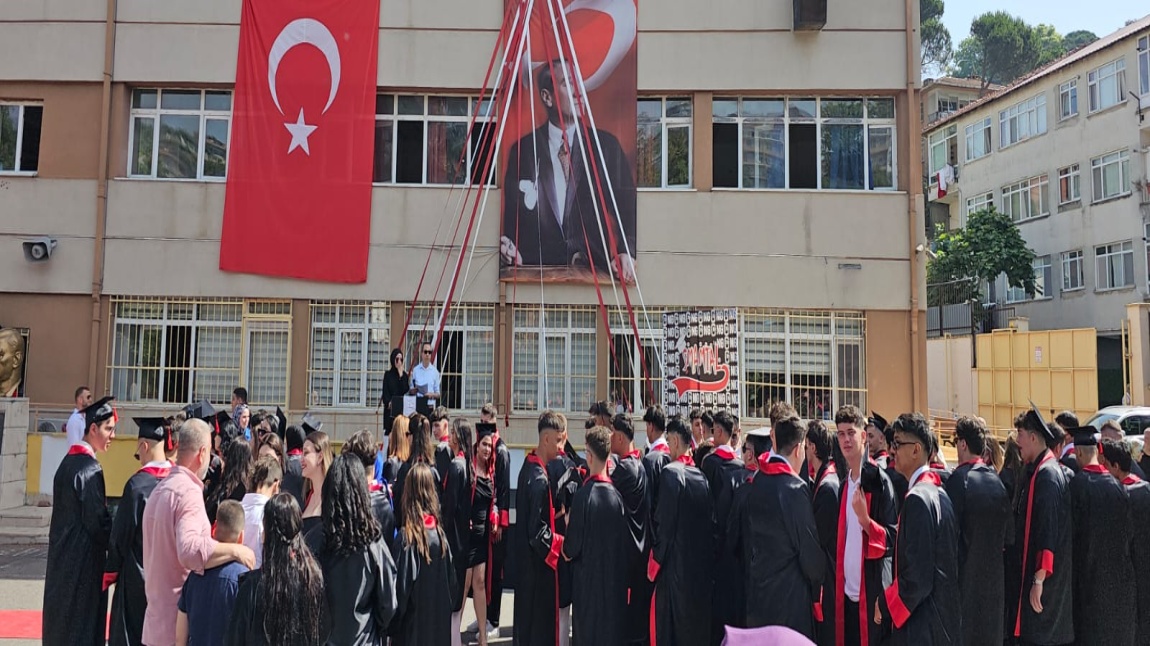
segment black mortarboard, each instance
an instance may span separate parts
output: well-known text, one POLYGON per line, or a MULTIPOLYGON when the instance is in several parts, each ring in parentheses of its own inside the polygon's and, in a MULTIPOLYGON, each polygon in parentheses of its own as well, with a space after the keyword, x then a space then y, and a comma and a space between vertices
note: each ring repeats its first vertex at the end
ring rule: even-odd
POLYGON ((771 427, 762 427, 757 429, 751 430, 746 432, 746 436, 751 437, 760 437, 771 438, 771 427))
POLYGON ((1033 401, 1030 401, 1031 409, 1026 414, 1022 425, 1029 430, 1040 433, 1047 444, 1057 441, 1057 439, 1033 401))
POLYGON ((884 432, 888 428, 889 424, 886 419, 877 413, 872 411, 868 423, 878 428, 880 432, 884 432))
POLYGON ((322 430, 323 423, 309 413, 306 413, 301 420, 301 424, 306 434, 308 434, 322 430))
POLYGON ((277 428, 272 430, 282 437, 286 431, 287 425, 287 418, 281 407, 277 406, 275 415, 277 422, 277 428))
POLYGON ((215 429, 217 432, 224 427, 227 423, 231 422, 235 424, 230 414, 226 411, 219 411, 215 413, 214 418, 215 429))
POLYGON ((210 422, 216 414, 215 410, 207 400, 201 400, 200 402, 188 405, 183 409, 189 419, 199 419, 210 422))
POLYGON ((165 418, 155 417, 134 417, 133 420, 136 424, 139 430, 138 434, 140 439, 146 439, 164 443, 164 447, 165 451, 170 451, 174 449, 170 426, 165 418))
POLYGON ((1072 435, 1074 446, 1098 446, 1098 439, 1096 435, 1097 431, 1093 426, 1088 426, 1082 427, 1072 427, 1065 430, 1072 435))
POLYGON ((110 403, 114 400, 114 396, 106 396, 96 401, 81 411, 85 417, 85 433, 92 424, 99 424, 110 418, 114 418, 118 419, 115 409, 110 403))
POLYGON ((483 438, 497 433, 497 427, 495 423, 483 422, 479 422, 475 424, 476 436, 476 440, 477 442, 483 438))

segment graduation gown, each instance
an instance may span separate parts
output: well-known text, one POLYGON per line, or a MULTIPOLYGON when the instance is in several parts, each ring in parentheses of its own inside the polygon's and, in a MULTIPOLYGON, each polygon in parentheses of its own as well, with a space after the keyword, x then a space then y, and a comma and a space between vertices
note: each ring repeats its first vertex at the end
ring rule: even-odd
MULTIPOLYGON (((257 569, 241 574, 238 581, 239 585, 231 617, 223 639, 223 646, 282 646, 278 644, 270 644, 263 630, 263 621, 265 614, 264 598, 259 594, 259 583, 262 575, 261 570, 257 569)), ((320 615, 321 622, 319 634, 325 641, 330 632, 331 626, 327 609, 323 608, 320 615)))
POLYGON ((836 600, 835 591, 836 551, 838 524, 840 483, 834 464, 828 461, 819 470, 814 477, 812 508, 816 526, 818 540, 825 564, 824 578, 815 600, 815 612, 817 643, 821 646, 835 646, 835 633, 834 627, 836 600))
POLYGON ((283 478, 281 485, 281 491, 289 493, 296 499, 302 511, 306 506, 306 502, 303 497, 303 482, 301 458, 302 454, 298 449, 289 453, 284 463, 283 478))
POLYGON ((1079 474, 1082 470, 1082 467, 1079 462, 1074 447, 1071 447, 1069 451, 1059 459, 1059 463, 1071 471, 1075 475, 1079 474))
POLYGON ((466 460, 461 453, 449 463, 442 484, 443 493, 441 511, 442 527, 447 540, 455 570, 457 588, 453 592, 453 599, 457 600, 453 611, 457 612, 462 609, 464 598, 463 589, 468 561, 468 553, 470 546, 470 529, 472 484, 468 478, 466 460))
POLYGON ((331 619, 329 644, 377 644, 384 638, 397 609, 397 573, 389 544, 383 537, 364 548, 350 554, 339 554, 326 549, 324 526, 319 525, 306 534, 305 541, 322 569, 328 613, 331 619))
POLYGON ((495 455, 493 481, 494 485, 494 500, 497 524, 504 530, 497 541, 494 532, 490 532, 490 545, 485 582, 487 586, 487 617, 493 626, 498 626, 501 609, 503 576, 507 553, 507 542, 506 531, 509 526, 509 512, 511 508, 510 457, 508 448, 496 432, 495 439, 495 455))
MULTIPOLYGON (((441 476, 446 477, 451 463, 457 456, 452 452, 450 444, 446 441, 440 441, 436 446, 434 453, 435 466, 437 471, 441 476)), ((443 487, 443 480, 439 484, 443 487)))
POLYGON ((555 510, 545 464, 532 450, 520 470, 516 492, 516 509, 517 521, 513 527, 519 547, 512 557, 518 559, 517 568, 518 583, 515 596, 513 630, 513 643, 517 646, 544 646, 558 643, 558 566, 564 537, 555 530, 555 510))
POLYGON ((655 508, 655 525, 654 544, 648 566, 648 578, 656 584, 652 604, 652 643, 664 646, 696 646, 707 643, 709 638, 715 537, 713 504, 705 477, 694 465, 690 455, 685 455, 661 468, 659 506, 655 508))
MULTIPOLYGON (((552 499, 556 514, 554 531, 565 537, 567 532, 568 514, 560 515, 563 511, 569 511, 575 495, 581 486, 586 473, 578 471, 578 465, 564 453, 560 453, 558 457, 549 462, 546 467, 548 480, 552 489, 552 499)), ((573 595, 572 575, 570 563, 560 557, 557 565, 559 609, 571 606, 573 595)))
POLYGON ((652 511, 652 522, 657 525, 658 519, 653 516, 657 508, 659 487, 661 483, 660 476, 662 470, 670 461, 669 448, 665 441, 647 450, 642 459, 643 465, 646 472, 646 479, 648 486, 648 501, 649 507, 652 511))
POLYGON ((884 599, 894 627, 891 643, 895 645, 924 646, 959 644, 961 637, 961 603, 958 576, 958 527, 951 502, 936 471, 927 469, 915 479, 903 504, 896 543, 892 585, 885 590, 884 599))
POLYGON ((786 626, 812 639, 815 635, 814 605, 825 574, 825 556, 821 549, 808 487, 785 460, 777 456, 771 456, 752 479, 740 488, 736 496, 739 501, 731 513, 726 533, 727 551, 739 557, 745 590, 745 627, 752 628, 774 625, 786 626))
POLYGON ((1051 452, 1047 451, 1020 474, 1018 495, 1015 514, 1015 539, 1021 550, 1021 569, 1018 589, 1008 591, 1007 602, 1015 606, 1016 612, 1013 635, 1026 641, 1038 644, 1068 644, 1074 641, 1075 633, 1072 612, 1073 569, 1070 495, 1066 473, 1051 452), (1044 582, 1042 599, 1043 613, 1034 613, 1029 600, 1034 576, 1040 566, 1049 573, 1044 582))
POLYGON ((429 516, 424 518, 424 529, 428 542, 430 563, 420 554, 416 546, 408 544, 405 534, 401 531, 397 534, 392 546, 396 567, 396 609, 390 632, 393 646, 451 646, 451 609, 457 605, 452 592, 458 587, 454 580, 456 571, 449 548, 443 542, 434 517, 429 516))
POLYGON ((1131 619, 1136 613, 1137 594, 1131 594, 1130 586, 1116 585, 1119 581, 1128 581, 1133 568, 1130 552, 1132 534, 1130 520, 1130 499, 1125 487, 1099 464, 1085 465, 1069 484, 1073 533, 1073 575, 1074 591, 1073 614, 1077 646, 1133 646, 1136 626, 1131 619))
POLYGON ((380 524, 383 538, 386 544, 390 546, 396 530, 394 511, 391 500, 385 487, 378 483, 369 487, 370 501, 373 513, 380 524))
MULTIPOLYGON (((414 464, 412 460, 410 459, 401 465, 396 476, 396 480, 392 485, 392 494, 393 500, 397 501, 393 508, 395 519, 396 528, 402 528, 404 523, 402 512, 402 495, 406 476, 414 464)), ((442 490, 442 482, 439 470, 432 465, 432 475, 437 484, 437 493, 439 494, 441 506, 443 501, 442 490)))
POLYGON ((572 622, 575 646, 606 646, 621 645, 626 641, 627 583, 628 562, 632 559, 629 549, 632 540, 625 507, 621 496, 607 476, 591 476, 575 495, 563 547, 564 556, 570 559, 573 582, 572 622))
POLYGON ((1123 482, 1129 496, 1131 511, 1131 552, 1136 592, 1136 610, 1135 643, 1141 646, 1150 646, 1150 484, 1137 476, 1130 475, 1123 482))
POLYGON ((865 461, 861 468, 859 486, 864 493, 872 523, 872 534, 862 533, 862 575, 860 579, 859 616, 846 617, 843 602, 845 598, 845 574, 843 570, 846 541, 850 487, 844 475, 839 490, 839 509, 837 523, 834 617, 836 646, 843 646, 845 621, 859 621, 862 646, 879 646, 890 632, 890 617, 888 612, 881 612, 878 604, 884 590, 891 584, 892 570, 891 560, 897 531, 897 514, 893 486, 886 472, 870 461, 865 461))
POLYGON ((107 573, 117 575, 112 599, 111 624, 109 631, 109 644, 116 646, 138 645, 142 643, 142 630, 147 603, 145 591, 142 550, 142 519, 146 502, 152 491, 162 478, 168 475, 170 468, 149 466, 139 469, 126 483, 112 525, 106 568, 107 573))
POLYGON ((105 642, 107 595, 102 586, 111 527, 111 518, 106 503, 103 471, 90 448, 79 444, 72 446, 55 473, 53 484, 53 507, 50 526, 42 621, 42 642, 49 646, 90 644, 102 646, 105 642))
POLYGON ((739 555, 726 548, 727 529, 737 489, 747 481, 747 473, 743 462, 729 446, 720 446, 706 456, 701 464, 701 470, 707 479, 715 509, 717 540, 717 562, 714 576, 715 586, 713 591, 711 643, 716 646, 722 643, 725 625, 743 627, 745 602, 743 571, 739 565, 739 555))
POLYGON ((959 530, 959 544, 958 557, 961 600, 962 631, 960 643, 970 646, 998 643, 1003 637, 1003 616, 999 613, 987 613, 985 609, 1002 607, 1005 601, 1003 552, 1012 523, 1010 500, 1005 487, 995 472, 979 458, 957 466, 945 486, 959 530))
POLYGON ((628 589, 627 615, 627 642, 640 642, 648 640, 650 629, 649 622, 650 600, 652 587, 646 576, 646 567, 651 549, 651 539, 650 510, 648 505, 646 472, 638 449, 616 460, 614 469, 611 473, 611 479, 623 502, 630 538, 625 550, 627 557, 626 565, 628 589))

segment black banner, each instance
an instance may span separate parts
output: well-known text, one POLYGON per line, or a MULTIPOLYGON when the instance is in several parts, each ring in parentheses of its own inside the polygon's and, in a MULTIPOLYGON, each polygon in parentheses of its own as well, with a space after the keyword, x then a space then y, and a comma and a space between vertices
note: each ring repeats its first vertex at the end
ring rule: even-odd
POLYGON ((664 407, 668 415, 687 415, 694 408, 715 411, 724 409, 740 415, 740 398, 738 328, 738 310, 731 308, 699 311, 666 312, 663 316, 664 338, 664 407))

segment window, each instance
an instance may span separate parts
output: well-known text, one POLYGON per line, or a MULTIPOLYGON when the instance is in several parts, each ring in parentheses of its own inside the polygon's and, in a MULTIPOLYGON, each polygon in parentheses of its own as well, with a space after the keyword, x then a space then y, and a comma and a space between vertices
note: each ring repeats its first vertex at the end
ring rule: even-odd
POLYGON ((1052 278, 1051 255, 1042 255, 1035 258, 1032 264, 1035 274, 1035 299, 1043 299, 1051 297, 1052 278))
POLYGON ((1078 163, 1058 170, 1059 180, 1059 204, 1063 205, 1079 201, 1080 199, 1080 172, 1078 163))
POLYGON ((320 302, 311 303, 311 337, 309 367, 309 402, 313 406, 371 407, 378 403, 382 392, 383 376, 390 367, 390 305, 385 302, 320 302))
POLYGON ((495 175, 495 163, 488 164, 496 133, 494 126, 492 101, 485 99, 481 105, 478 99, 460 96, 433 96, 380 94, 376 98, 376 115, 373 182, 380 183, 440 185, 480 184, 486 171, 489 182, 495 175), (475 120, 468 142, 468 130, 474 116, 475 120))
POLYGON ((35 173, 38 169, 38 163, 43 109, 42 105, 8 104, 0 103, 0 173, 35 173))
POLYGON ((966 155, 966 161, 972 161, 985 156, 992 152, 991 135, 991 120, 988 116, 988 118, 965 127, 966 155))
POLYGON ((663 333, 662 310, 634 308, 635 327, 639 333, 639 343, 636 342, 630 319, 624 310, 611 309, 608 316, 613 354, 609 359, 609 397, 616 411, 629 413, 642 412, 646 407, 663 403, 663 370, 662 355, 663 333))
POLYGON ((1059 115, 1060 119, 1066 119, 1078 114, 1077 93, 1077 80, 1072 80, 1060 85, 1059 90, 1059 115))
POLYGON ((242 385, 248 388, 250 403, 259 406, 286 405, 290 347, 291 303, 276 301, 114 299, 112 305, 111 349, 108 362, 110 393, 122 401, 182 404, 203 399, 218 403, 229 401, 233 388, 242 385))
POLYGON ((960 103, 958 99, 954 97, 938 97, 938 113, 947 113, 957 111, 960 107, 960 103))
POLYGON ((953 166, 957 165, 957 125, 951 125, 943 129, 931 134, 928 139, 930 184, 937 183, 938 172, 948 165, 953 166))
POLYGON ((1061 253, 1062 271, 1062 291, 1067 292, 1082 289, 1084 286, 1084 265, 1083 252, 1080 250, 1075 250, 1061 253))
POLYGON ((1125 101, 1125 60, 1121 58, 1088 72, 1090 113, 1106 109, 1125 101))
POLYGON ((1022 181, 1002 188, 1002 211, 1010 216, 1012 221, 1017 222, 1048 214, 1048 202, 1047 198, 1048 182, 1048 175, 1043 175, 1022 181))
POLYGON ((971 214, 988 209, 993 207, 994 196, 993 192, 988 192, 983 194, 967 198, 966 203, 966 207, 963 222, 960 224, 964 227, 967 220, 971 214))
MULTIPOLYGON (((494 306, 482 304, 457 304, 452 307, 438 344, 435 364, 441 375, 442 405, 450 409, 474 411, 493 400, 495 315, 494 306)), ((404 350, 410 372, 421 358, 418 347, 423 340, 433 342, 442 306, 419 304, 410 315, 404 350)))
POLYGON ((1123 150, 1104 155, 1091 160, 1093 192, 1093 201, 1098 202, 1108 199, 1128 194, 1130 190, 1129 185, 1129 154, 1127 150, 1123 150))
POLYGON ((692 104, 690 98, 641 98, 638 102, 637 167, 638 186, 652 188, 689 187, 692 181, 692 143, 691 139, 692 117, 692 104))
POLYGON ((713 101, 713 181, 715 187, 738 188, 892 190, 895 186, 894 99, 843 99, 719 98, 713 101))
POLYGON ((128 176, 168 179, 221 179, 225 177, 232 105, 232 91, 135 89, 132 94, 130 148, 128 176))
POLYGON ((1045 133, 1047 128, 1046 99, 1044 94, 1040 94, 1035 97, 1016 104, 1000 112, 1000 147, 1003 148, 1045 133))
POLYGON ((744 389, 743 400, 747 417, 766 418, 772 404, 779 401, 790 401, 805 419, 828 419, 840 405, 853 404, 866 410, 865 347, 865 318, 861 313, 813 311, 745 310, 740 312, 742 330, 740 336, 744 389))
POLYGON ((1134 282, 1134 254, 1131 240, 1117 243, 1099 246, 1095 248, 1096 263, 1096 290, 1106 290, 1132 286, 1134 282))
POLYGON ((512 410, 533 412, 546 409, 564 410, 584 413, 596 399, 596 311, 594 307, 524 306, 515 308, 512 377, 512 410))
POLYGON ((1138 40, 1139 83, 1140 91, 1140 95, 1145 95, 1150 94, 1150 36, 1144 36, 1138 40))

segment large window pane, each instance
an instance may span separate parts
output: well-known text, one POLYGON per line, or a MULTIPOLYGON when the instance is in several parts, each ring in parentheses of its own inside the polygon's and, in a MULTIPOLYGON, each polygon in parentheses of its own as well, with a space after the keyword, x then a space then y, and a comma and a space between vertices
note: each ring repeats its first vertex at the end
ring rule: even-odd
POLYGON ((668 175, 667 186, 687 186, 691 185, 690 168, 690 134, 691 130, 689 126, 668 127, 667 140, 667 171, 668 175))
POLYGON ((0 171, 11 171, 15 170, 20 109, 19 105, 5 105, 0 107, 0 171))
MULTIPOLYGON (((429 122, 428 127, 427 156, 427 183, 432 184, 450 184, 461 183, 465 180, 464 149, 467 139, 467 124, 460 122, 429 122)), ((466 108, 466 99, 463 106, 466 108)))
POLYGON ((132 162, 131 174, 138 175, 148 175, 152 173, 154 130, 154 119, 146 117, 136 117, 134 121, 132 162))
POLYGON ((767 123, 757 124, 748 122, 743 125, 743 188, 785 188, 785 166, 786 162, 785 127, 782 123, 767 123))
POLYGON ((160 118, 160 134, 157 175, 162 178, 196 178, 199 140, 200 117, 192 115, 179 115, 163 114, 160 118))
POLYGON ((822 188, 835 189, 863 189, 863 165, 864 155, 863 134, 862 125, 849 125, 827 124, 823 126, 822 168, 822 188))
POLYGON ((389 183, 393 181, 392 168, 393 142, 393 122, 389 120, 376 120, 375 125, 375 139, 373 173, 373 182, 380 183, 389 183))
POLYGON ((215 119, 207 119, 205 126, 204 159, 203 175, 207 177, 224 177, 226 173, 226 165, 229 122, 225 120, 215 119))
POLYGON ((201 92, 197 90, 166 90, 162 92, 160 106, 164 110, 199 110, 201 107, 201 92))
POLYGON ((637 175, 639 187, 662 187, 662 126, 660 122, 648 123, 640 122, 637 128, 637 175))
POLYGON ((869 145, 870 180, 872 189, 894 188, 894 147, 893 128, 888 126, 871 126, 868 133, 869 145))

